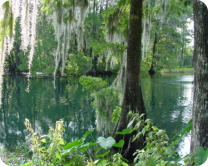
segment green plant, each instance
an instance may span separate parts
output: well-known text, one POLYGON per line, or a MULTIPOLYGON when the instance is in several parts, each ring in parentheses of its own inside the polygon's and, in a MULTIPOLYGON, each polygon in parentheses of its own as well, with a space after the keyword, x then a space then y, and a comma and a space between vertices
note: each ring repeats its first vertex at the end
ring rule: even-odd
POLYGON ((118 106, 117 105, 113 111, 112 116, 112 121, 113 123, 117 123, 120 117, 121 111, 122 111, 121 107, 118 106))
POLYGON ((117 132, 116 134, 124 135, 129 134, 130 134, 136 131, 136 133, 132 141, 134 141, 142 136, 145 137, 146 141, 146 145, 143 149, 139 149, 133 154, 135 155, 134 162, 135 166, 174 166, 181 165, 176 162, 177 156, 176 152, 169 147, 169 139, 165 131, 159 129, 151 124, 151 121, 148 119, 144 120, 144 114, 140 115, 137 113, 132 114, 131 111, 129 115, 131 119, 128 125, 127 124, 127 129, 122 130, 121 132, 117 132))
POLYGON ((152 62, 152 56, 148 56, 144 58, 141 63, 141 72, 140 72, 143 77, 147 76, 148 74, 148 72, 151 66, 152 62))
POLYGON ((113 166, 128 166, 127 162, 129 162, 127 160, 123 158, 121 154, 117 153, 113 155, 113 166))
POLYGON ((97 139, 97 143, 103 148, 106 149, 110 149, 115 143, 115 139, 111 137, 106 138, 102 137, 100 137, 97 139))
POLYGON ((194 156, 194 165, 197 166, 201 165, 202 164, 207 160, 208 156, 208 149, 204 149, 203 147, 199 147, 196 154, 194 156))
POLYGON ((181 140, 184 136, 190 133, 192 128, 192 120, 190 120, 186 126, 178 133, 172 138, 171 142, 172 142, 169 146, 169 147, 173 147, 177 145, 181 140))
POLYGON ((113 114, 112 114, 114 109, 119 103, 119 93, 117 89, 112 87, 107 87, 109 88, 104 88, 98 91, 91 94, 92 98, 94 99, 92 103, 96 110, 97 124, 97 130, 109 134, 113 131, 113 126, 116 125, 112 123, 113 114))
POLYGON ((79 82, 83 87, 83 88, 87 90, 96 91, 101 89, 107 87, 108 84, 107 81, 106 81, 99 77, 85 76, 81 76, 79 80, 79 82))
POLYGON ((17 69, 21 72, 24 72, 28 70, 28 52, 29 52, 28 50, 25 54, 22 50, 19 54, 20 62, 21 62, 18 67, 17 69))
POLYGON ((30 134, 29 134, 27 138, 29 139, 30 143, 30 148, 32 152, 32 156, 30 160, 25 164, 22 166, 46 166, 44 165, 51 166, 61 165, 62 161, 63 163, 64 158, 62 158, 62 153, 64 144, 65 144, 63 139, 62 136, 64 129, 64 121, 62 120, 56 122, 56 126, 55 129, 51 128, 50 127, 49 134, 46 136, 42 137, 37 134, 33 129, 28 119, 25 120, 25 125, 30 134))
POLYGON ((55 38, 54 29, 52 24, 43 13, 39 15, 39 17, 37 25, 37 32, 36 43, 36 47, 34 55, 33 62, 31 68, 31 73, 33 74, 37 74, 35 73, 39 72, 47 74, 53 74, 55 68, 54 61, 54 57, 55 51, 57 47, 57 42, 55 38))
POLYGON ((68 58, 66 62, 66 68, 65 70, 66 74, 73 75, 78 75, 87 73, 91 68, 92 66, 92 62, 91 58, 86 56, 82 55, 69 54, 68 58))
POLYGON ((90 150, 87 150, 91 147, 93 147, 97 144, 93 142, 85 142, 88 135, 91 134, 91 131, 87 131, 80 139, 77 139, 73 141, 68 143, 64 146, 64 150, 63 150, 62 154, 64 158, 67 158, 67 162, 66 166, 77 166, 77 165, 81 166, 85 166, 87 163, 87 159, 93 157, 93 155, 90 150))
POLYGON ((114 109, 117 104, 118 106, 119 101, 118 90, 112 87, 107 87, 109 88, 104 88, 98 91, 91 94, 92 97, 94 98, 93 105, 96 109, 97 110, 100 112, 108 112, 112 114, 113 110, 113 107, 114 109))
MULTIPOLYGON (((57 121, 55 128, 56 129, 50 128, 48 135, 41 136, 36 133, 33 129, 28 119, 25 120, 25 125, 29 134, 27 138, 30 144, 31 155, 28 155, 28 151, 21 150, 21 154, 25 153, 23 158, 21 158, 17 155, 11 155, 12 158, 9 162, 14 166, 18 165, 27 166, 88 166, 128 166, 128 161, 122 157, 123 156, 119 153, 114 154, 111 147, 115 147, 119 149, 122 149, 124 145, 124 140, 122 139, 117 143, 114 138, 110 136, 108 137, 98 137, 96 142, 86 142, 86 138, 91 134, 91 130, 87 132, 79 139, 74 140, 66 144, 63 139, 64 125, 64 121, 62 120, 57 121), (18 160, 18 162, 14 163, 15 160, 18 160)), ((134 166, 178 166, 182 165, 178 162, 182 159, 177 155, 176 151, 172 149, 169 143, 169 139, 165 131, 159 129, 151 124, 150 119, 144 120, 144 115, 134 114, 130 112, 129 116, 130 118, 129 124, 128 124, 126 129, 116 133, 120 135, 126 135, 130 134, 134 132, 135 133, 134 137, 132 141, 134 141, 141 136, 144 136, 146 139, 146 146, 142 149, 138 149, 135 153, 134 166)), ((208 151, 200 147, 197 152, 193 157, 195 166, 197 166, 205 162, 208 156, 208 151)), ((191 155, 187 155, 184 160, 185 164, 188 165, 191 163, 191 155)))
POLYGON ((32 154, 31 158, 26 158, 27 162, 22 166, 57 166, 61 165, 68 166, 85 166, 87 163, 87 157, 85 156, 91 156, 90 153, 87 153, 87 149, 93 146, 97 144, 93 142, 85 143, 86 136, 87 137, 91 132, 89 131, 84 134, 81 139, 77 139, 73 141, 66 144, 65 143, 62 136, 63 136, 64 128, 64 121, 62 120, 57 121, 55 129, 51 128, 50 127, 49 133, 48 135, 40 136, 35 132, 31 126, 30 122, 26 118, 25 123, 25 125, 30 134, 28 135, 27 139, 28 139, 30 143, 30 147, 32 154))

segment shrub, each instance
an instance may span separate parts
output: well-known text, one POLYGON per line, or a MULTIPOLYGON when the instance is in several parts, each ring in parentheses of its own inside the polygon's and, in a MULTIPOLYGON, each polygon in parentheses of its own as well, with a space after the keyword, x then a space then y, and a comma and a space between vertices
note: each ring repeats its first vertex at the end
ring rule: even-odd
POLYGON ((80 84, 84 87, 84 89, 92 91, 96 91, 101 89, 107 87, 108 84, 106 80, 105 82, 102 78, 98 77, 86 76, 81 76, 79 80, 80 84))
POLYGON ((30 143, 30 148, 32 152, 32 156, 30 160, 25 164, 22 166, 46 166, 44 165, 51 166, 56 166, 61 165, 61 164, 64 160, 64 158, 62 158, 62 154, 63 148, 65 144, 63 139, 62 136, 64 129, 64 121, 62 120, 56 122, 56 126, 55 129, 51 128, 50 127, 49 134, 45 136, 40 136, 33 130, 29 121, 29 120, 26 119, 25 121, 25 125, 28 131, 29 131, 29 135, 27 137, 30 143))
MULTIPOLYGON (((26 164, 18 164, 24 166, 93 166, 128 166, 128 161, 122 157, 120 153, 113 154, 111 150, 113 146, 114 147, 119 148, 123 148, 124 142, 122 139, 116 143, 114 138, 110 137, 98 137, 96 142, 85 142, 86 138, 91 132, 89 131, 81 138, 73 141, 66 144, 62 137, 64 130, 64 120, 57 121, 55 129, 50 129, 48 135, 42 136, 39 135, 33 130, 29 121, 25 120, 26 127, 29 132, 29 136, 26 138, 30 141, 31 157, 26 156, 26 164)), ((143 149, 139 149, 135 152, 134 165, 137 166, 178 166, 183 165, 179 162, 182 159, 178 156, 176 151, 171 148, 169 143, 169 139, 165 131, 159 129, 151 124, 150 119, 144 120, 144 115, 135 114, 129 113, 130 121, 125 130, 115 133, 121 135, 126 135, 130 134, 134 131, 136 133, 132 141, 134 141, 142 135, 146 137, 146 145, 143 149)), ((190 155, 186 156, 185 165, 191 165, 190 159, 193 157, 195 165, 199 165, 203 163, 207 158, 208 154, 208 150, 204 150, 203 148, 199 148, 198 152, 194 157, 190 155)))
POLYGON ((85 57, 87 56, 81 55, 69 54, 68 58, 66 62, 66 68, 65 70, 66 74, 73 75, 78 75, 87 73, 91 68, 92 66, 92 61, 90 57, 85 57))

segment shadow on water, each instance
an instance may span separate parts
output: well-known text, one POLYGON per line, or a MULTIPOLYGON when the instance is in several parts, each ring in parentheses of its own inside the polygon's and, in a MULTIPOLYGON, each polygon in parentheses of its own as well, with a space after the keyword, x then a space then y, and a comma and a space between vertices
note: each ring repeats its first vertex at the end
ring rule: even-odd
POLYGON ((8 148, 12 148, 19 142, 23 141, 27 133, 25 129, 24 122, 25 118, 29 119, 32 125, 36 132, 41 133, 47 133, 50 126, 54 127, 56 121, 63 118, 64 119, 66 132, 65 133, 65 138, 69 140, 70 139, 80 138, 86 131, 95 128, 95 117, 93 109, 90 104, 91 100, 89 93, 82 91, 77 79, 70 79, 60 78, 56 80, 56 89, 54 89, 53 83, 53 79, 31 79, 30 91, 29 93, 25 91, 27 87, 27 78, 22 77, 18 76, 14 77, 6 76, 4 79, 2 87, 2 104, 0 110, 0 143, 1 143, 8 148))

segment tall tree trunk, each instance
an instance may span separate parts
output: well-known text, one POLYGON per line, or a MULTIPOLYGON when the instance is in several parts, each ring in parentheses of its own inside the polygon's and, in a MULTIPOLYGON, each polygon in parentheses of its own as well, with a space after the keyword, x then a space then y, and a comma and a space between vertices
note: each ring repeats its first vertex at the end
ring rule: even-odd
POLYGON ((194 47, 194 58, 195 62, 194 66, 195 70, 194 75, 195 79, 194 80, 194 90, 193 109, 192 118, 193 122, 192 126, 191 147, 191 153, 195 153, 200 146, 205 147, 203 148, 208 148, 208 10, 206 6, 201 2, 198 0, 193 0, 194 22, 194 40, 195 38, 194 47))
POLYGON ((91 71, 93 76, 97 76, 97 71, 98 73, 97 68, 98 60, 98 56, 96 56, 94 55, 92 59, 92 66, 91 71))
POLYGON ((105 10, 109 9, 108 8, 108 6, 109 0, 106 0, 106 3, 105 10))
MULTIPOLYGON (((121 131, 126 128, 129 121, 129 119, 128 115, 129 111, 133 111, 135 113, 145 114, 146 113, 143 100, 141 88, 140 77, 141 50, 142 27, 142 0, 131 0, 130 5, 131 5, 130 14, 130 25, 128 38, 127 61, 127 65, 124 90, 124 95, 122 105, 122 112, 118 123, 115 129, 115 132, 120 131, 121 131)), ((141 138, 134 142, 132 142, 133 134, 128 134, 130 135, 125 135, 125 139, 124 137, 125 143, 122 152, 123 157, 129 160, 129 161, 133 161, 133 153, 139 148, 144 147, 144 140, 145 139, 141 138)), ((116 140, 118 141, 122 138, 120 135, 116 135, 114 134, 116 140)))
POLYGON ((95 15, 96 11, 96 0, 94 0, 93 3, 93 12, 95 15))
POLYGON ((184 51, 184 47, 183 45, 181 49, 180 62, 180 68, 184 67, 183 66, 183 55, 184 51))

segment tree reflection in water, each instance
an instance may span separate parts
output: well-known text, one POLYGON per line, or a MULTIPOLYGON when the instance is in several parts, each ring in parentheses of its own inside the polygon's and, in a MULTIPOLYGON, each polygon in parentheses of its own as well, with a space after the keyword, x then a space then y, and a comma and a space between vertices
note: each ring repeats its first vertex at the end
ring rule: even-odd
POLYGON ((10 76, 5 76, 2 87, 2 103, 0 111, 0 143, 4 145, 7 148, 11 148, 16 146, 18 142, 22 142, 27 134, 25 129, 24 122, 25 118, 29 119, 32 125, 36 132, 44 134, 48 132, 50 126, 54 127, 56 121, 60 119, 64 119, 66 131, 64 137, 69 140, 70 139, 80 138, 85 132, 95 127, 95 116, 94 111, 90 104, 91 102, 90 93, 82 90, 79 84, 77 79, 71 78, 58 78, 56 81, 56 89, 54 89, 53 83, 53 79, 47 78, 31 79, 30 91, 28 94, 25 90, 27 86, 27 79, 23 77, 17 76, 14 77, 10 76))

